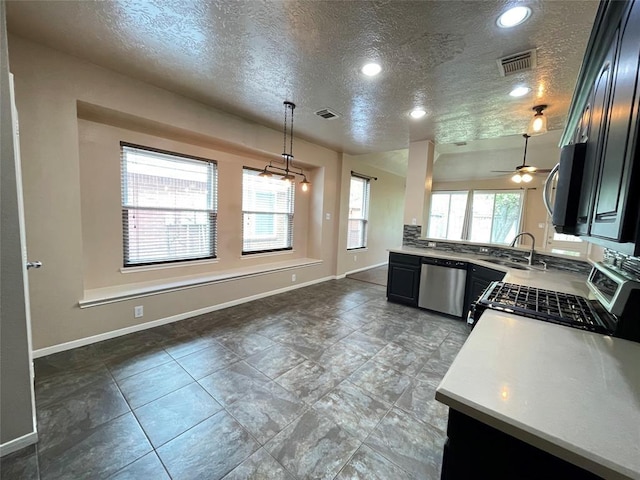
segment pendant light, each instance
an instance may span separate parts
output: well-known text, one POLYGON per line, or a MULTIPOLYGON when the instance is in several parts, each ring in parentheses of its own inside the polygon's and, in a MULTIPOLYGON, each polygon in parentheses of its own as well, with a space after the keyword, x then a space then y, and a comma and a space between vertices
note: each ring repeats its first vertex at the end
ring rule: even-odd
POLYGON ((527 133, 531 136, 547 133, 547 117, 543 115, 543 110, 547 108, 547 105, 538 105, 533 107, 533 109, 536 113, 530 121, 527 133))
POLYGON ((293 117, 296 104, 285 100, 284 105, 285 109, 283 133, 284 137, 282 158, 283 157, 285 166, 284 168, 272 165, 271 162, 263 168, 259 176, 264 177, 270 177, 274 175, 281 175, 281 179, 286 182, 294 182, 296 175, 302 177, 301 187, 304 192, 308 191, 311 184, 307 179, 306 175, 302 169, 293 166, 293 161, 294 157, 292 153, 293 137, 293 117))

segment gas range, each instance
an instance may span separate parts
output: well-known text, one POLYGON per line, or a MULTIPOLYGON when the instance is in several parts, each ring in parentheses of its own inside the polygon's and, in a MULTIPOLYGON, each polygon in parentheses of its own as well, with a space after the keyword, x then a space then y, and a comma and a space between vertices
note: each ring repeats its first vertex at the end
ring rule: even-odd
POLYGON ((620 273, 602 264, 595 264, 586 283, 596 300, 590 300, 581 296, 532 287, 502 282, 492 282, 482 295, 472 306, 466 321, 473 326, 485 310, 491 309, 602 334, 611 335, 640 342, 640 282, 626 277, 620 273))

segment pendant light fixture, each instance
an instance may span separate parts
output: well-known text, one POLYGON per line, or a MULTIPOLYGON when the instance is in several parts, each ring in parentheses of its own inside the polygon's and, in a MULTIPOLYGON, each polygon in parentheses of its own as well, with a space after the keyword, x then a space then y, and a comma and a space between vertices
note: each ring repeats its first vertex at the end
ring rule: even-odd
POLYGON ((304 192, 308 191, 311 184, 307 179, 303 170, 293 166, 293 161, 294 157, 292 152, 293 138, 293 125, 295 104, 286 100, 284 103, 285 111, 283 132, 284 136, 282 157, 283 157, 285 168, 272 165, 271 162, 263 168, 259 176, 264 177, 270 177, 275 174, 280 175, 282 180, 288 182, 294 181, 297 176, 302 176, 301 187, 304 192))
POLYGON ((547 117, 543 115, 543 110, 547 108, 547 105, 538 105, 533 107, 533 109, 536 113, 530 121, 527 133, 531 136, 547 133, 547 117))

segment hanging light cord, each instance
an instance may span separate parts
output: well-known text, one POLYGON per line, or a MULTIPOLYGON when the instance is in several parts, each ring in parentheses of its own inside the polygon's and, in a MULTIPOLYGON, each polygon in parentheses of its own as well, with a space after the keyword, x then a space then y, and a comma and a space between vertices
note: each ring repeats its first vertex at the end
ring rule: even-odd
POLYGON ((521 166, 526 166, 526 157, 527 151, 528 139, 531 137, 527 134, 522 135, 525 137, 525 146, 524 150, 523 165, 521 166))

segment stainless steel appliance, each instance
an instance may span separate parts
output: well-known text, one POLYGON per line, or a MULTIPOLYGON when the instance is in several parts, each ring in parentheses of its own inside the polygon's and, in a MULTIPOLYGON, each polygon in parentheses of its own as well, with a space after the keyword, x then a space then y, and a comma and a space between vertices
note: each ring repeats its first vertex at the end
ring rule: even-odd
POLYGON ((433 258, 423 258, 421 268, 418 306, 424 308, 459 317, 463 316, 464 302, 468 262, 433 258))
POLYGON ((590 300, 581 296, 502 282, 492 282, 481 297, 472 306, 467 319, 468 324, 474 325, 486 309, 493 309, 585 330, 614 336, 640 342, 640 282, 629 277, 624 273, 602 264, 595 264, 586 284, 597 300, 590 300))

